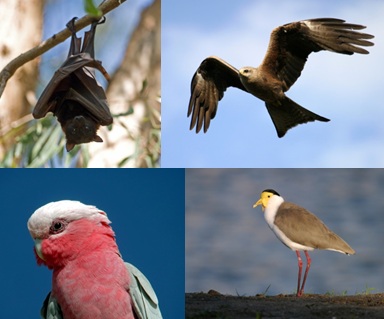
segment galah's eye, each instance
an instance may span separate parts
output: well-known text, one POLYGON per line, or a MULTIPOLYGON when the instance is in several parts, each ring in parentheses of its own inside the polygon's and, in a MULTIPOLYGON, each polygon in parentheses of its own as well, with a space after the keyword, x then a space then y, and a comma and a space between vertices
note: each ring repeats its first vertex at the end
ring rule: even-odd
POLYGON ((61 232, 65 229, 66 223, 60 220, 54 220, 51 225, 50 230, 50 234, 56 234, 61 232))

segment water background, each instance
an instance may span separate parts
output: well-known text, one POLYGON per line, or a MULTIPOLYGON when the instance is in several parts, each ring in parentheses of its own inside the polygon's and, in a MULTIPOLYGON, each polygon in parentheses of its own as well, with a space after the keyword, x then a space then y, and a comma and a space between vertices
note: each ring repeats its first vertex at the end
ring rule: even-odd
MULTIPOLYGON (((344 239, 356 251, 356 255, 350 256, 331 251, 316 250, 310 253, 312 260, 305 291, 309 293, 331 293, 340 294, 375 293, 384 291, 384 169, 186 169, 186 292, 198 292, 213 289, 225 294, 250 296, 267 291, 268 296, 283 293, 294 293, 296 289, 298 268, 296 254, 281 243, 267 225, 260 207, 253 209, 252 205, 259 199, 261 191, 268 188, 274 188, 286 200, 304 207, 314 213, 332 230, 344 239)), ((302 257, 305 265, 305 257, 302 251, 302 257)))

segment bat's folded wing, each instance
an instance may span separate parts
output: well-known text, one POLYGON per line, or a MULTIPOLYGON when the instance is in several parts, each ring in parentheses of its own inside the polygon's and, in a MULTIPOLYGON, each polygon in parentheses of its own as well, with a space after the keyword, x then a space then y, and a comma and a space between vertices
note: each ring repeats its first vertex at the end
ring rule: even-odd
POLYGON ((112 124, 113 120, 112 116, 110 112, 106 96, 104 91, 102 87, 98 84, 91 71, 84 68, 75 72, 71 82, 76 84, 76 89, 70 88, 66 93, 63 98, 65 100, 73 100, 79 103, 88 110, 87 111, 93 115, 96 121, 102 125, 107 125, 112 124))
MULTIPOLYGON (((65 93, 69 88, 74 87, 70 77, 72 74, 85 72, 81 69, 87 66, 98 69, 109 81, 109 76, 108 74, 99 61, 94 60, 89 53, 78 53, 80 54, 73 55, 68 58, 54 74, 54 75, 42 93, 33 111, 33 117, 37 119, 45 117, 48 112, 53 111, 60 96, 61 92, 65 93)), ((99 92, 95 94, 101 94, 100 91, 102 91, 102 96, 106 97, 102 88, 98 86, 96 81, 94 78, 90 79, 85 76, 86 82, 95 81, 97 84, 92 86, 99 92)))

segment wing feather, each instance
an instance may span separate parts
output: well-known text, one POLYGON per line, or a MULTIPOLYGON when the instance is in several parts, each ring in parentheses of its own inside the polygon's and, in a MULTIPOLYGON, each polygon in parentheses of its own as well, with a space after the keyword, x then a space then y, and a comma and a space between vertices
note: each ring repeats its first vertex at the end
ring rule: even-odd
POLYGON ((196 133, 198 133, 204 125, 204 133, 208 130, 210 124, 210 120, 214 118, 216 114, 219 100, 221 100, 224 94, 224 91, 229 87, 236 87, 245 91, 246 90, 241 82, 238 74, 238 70, 223 60, 217 57, 212 56, 207 58, 202 62, 192 78, 191 85, 191 95, 188 108, 188 117, 192 114, 190 127, 191 131, 196 125, 196 133))
POLYGON ((295 82, 301 74, 307 59, 310 53, 326 50, 342 54, 351 55, 355 53, 368 54, 368 51, 360 46, 371 46, 374 44, 368 40, 373 38, 372 35, 355 31, 364 29, 366 26, 355 24, 347 23, 343 20, 330 18, 319 18, 290 23, 276 28, 272 31, 269 46, 265 57, 260 67, 265 71, 275 76, 282 82, 284 91, 287 91, 295 82))
POLYGON ((41 316, 42 319, 64 319, 62 313, 61 309, 56 299, 51 296, 51 292, 49 292, 45 300, 44 299, 43 305, 40 312, 41 316))
POLYGON ((275 223, 279 223, 279 228, 283 231, 290 240, 305 246, 313 247, 317 249, 327 249, 336 250, 343 253, 350 254, 355 254, 354 250, 340 237, 329 229, 320 219, 310 212, 303 208, 295 204, 287 202, 284 202, 279 210, 279 214, 276 217, 275 223))
MULTIPOLYGON (((134 311, 138 319, 163 319, 160 311, 158 299, 148 279, 133 265, 126 262, 124 263, 131 277, 131 281, 128 292, 132 298, 134 311)), ((41 319, 64 319, 62 313, 60 306, 55 298, 49 293, 43 303, 41 310, 41 319)))
POLYGON ((136 267, 129 263, 125 262, 126 267, 131 277, 131 283, 129 288, 129 292, 131 296, 133 303, 134 309, 139 319, 162 319, 157 297, 149 281, 136 267))

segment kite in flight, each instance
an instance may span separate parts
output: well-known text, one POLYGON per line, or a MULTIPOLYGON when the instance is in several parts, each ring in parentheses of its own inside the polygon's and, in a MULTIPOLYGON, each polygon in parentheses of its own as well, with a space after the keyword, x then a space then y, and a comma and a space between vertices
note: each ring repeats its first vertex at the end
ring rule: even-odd
POLYGON ((370 46, 374 44, 366 39, 373 39, 374 35, 353 31, 365 29, 365 26, 347 23, 343 20, 330 18, 318 18, 290 23, 276 28, 272 31, 268 48, 264 59, 259 67, 244 67, 239 70, 220 58, 213 56, 208 57, 202 62, 192 78, 191 87, 191 95, 188 110, 188 117, 192 114, 190 127, 191 131, 196 125, 196 133, 198 133, 204 124, 204 133, 208 130, 211 121, 216 115, 219 100, 223 99, 224 91, 229 87, 235 87, 251 94, 264 101, 277 132, 278 137, 283 137, 288 130, 298 125, 317 120, 327 123, 329 120, 302 107, 284 95, 300 76, 309 54, 323 50, 350 55, 355 53, 368 54, 369 52, 359 46, 370 46))

